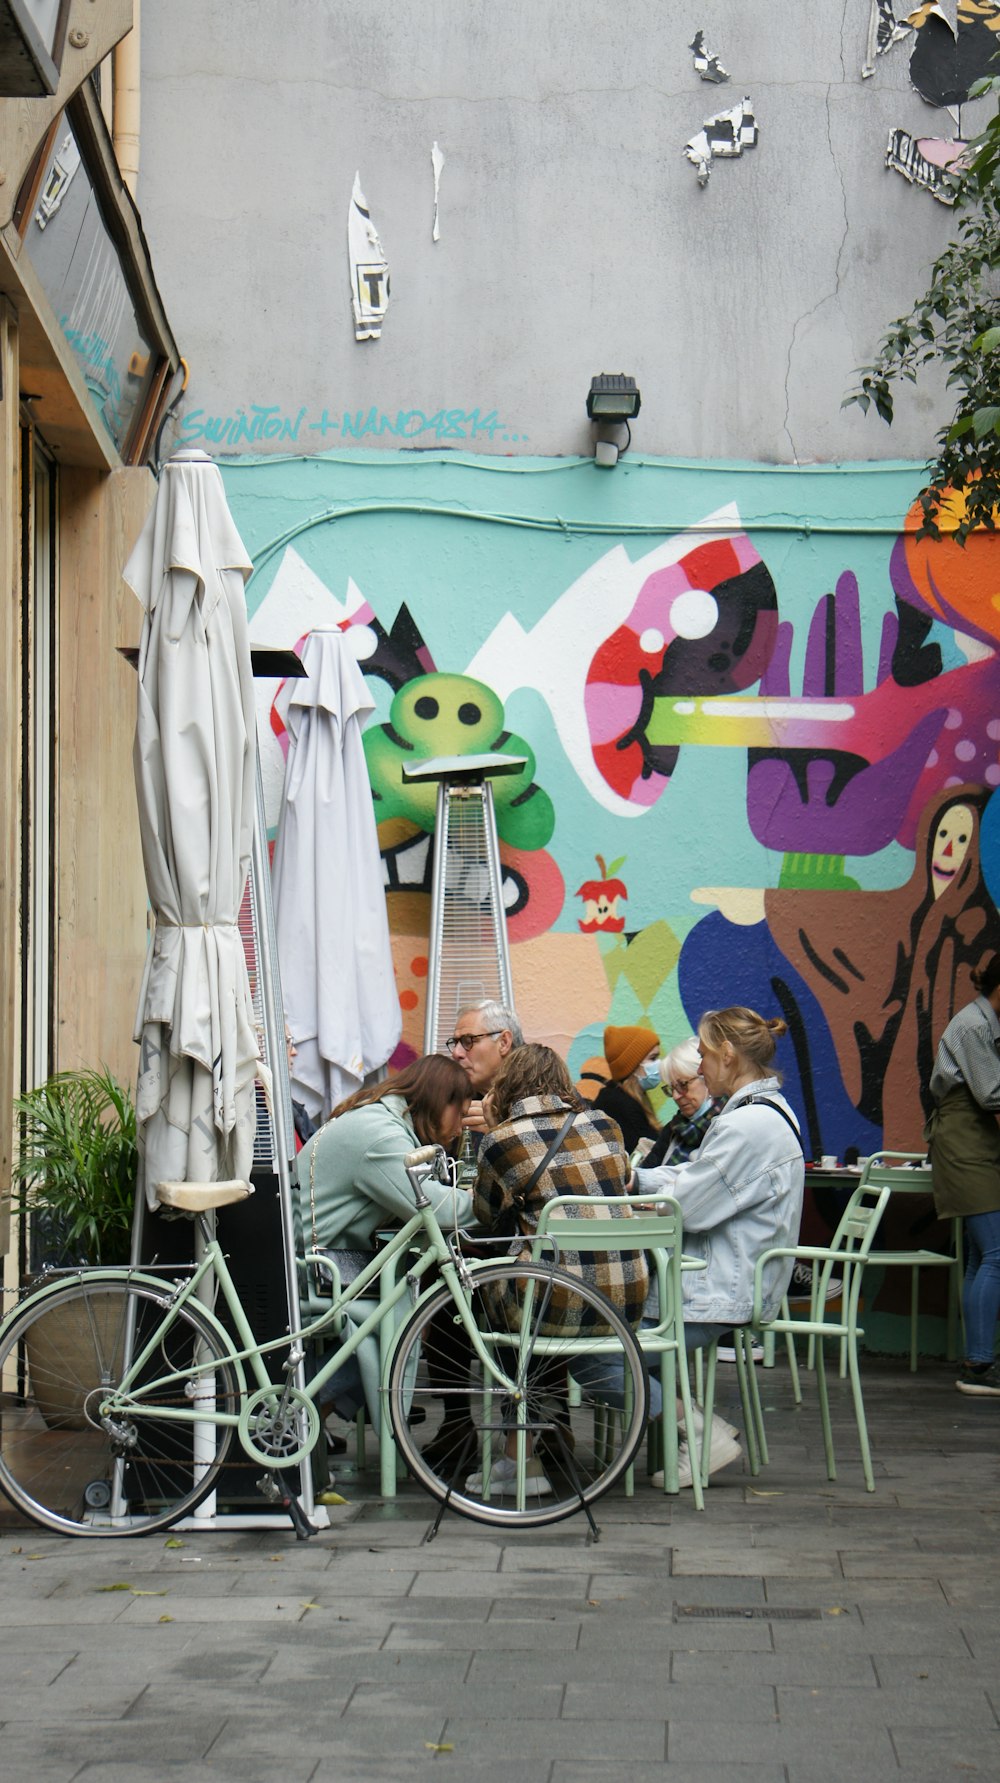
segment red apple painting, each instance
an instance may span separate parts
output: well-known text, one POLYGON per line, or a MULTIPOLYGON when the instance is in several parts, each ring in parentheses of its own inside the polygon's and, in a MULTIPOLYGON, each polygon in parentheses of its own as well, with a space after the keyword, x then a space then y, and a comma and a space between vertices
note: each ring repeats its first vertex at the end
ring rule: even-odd
POLYGON ((625 918, 618 910, 619 900, 627 900, 628 894, 624 883, 613 875, 624 865, 625 856, 606 865, 602 856, 596 854, 595 858, 601 875, 600 879, 585 881, 575 894, 586 902, 584 917, 578 920, 578 927, 584 933, 621 933, 625 927, 625 918))

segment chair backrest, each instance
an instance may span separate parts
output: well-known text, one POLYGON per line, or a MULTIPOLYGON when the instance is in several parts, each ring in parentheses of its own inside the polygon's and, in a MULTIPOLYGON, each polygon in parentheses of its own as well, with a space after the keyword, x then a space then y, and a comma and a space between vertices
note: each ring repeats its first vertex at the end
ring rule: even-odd
POLYGON ((667 1198, 657 1197, 657 1205, 669 1210, 662 1215, 639 1210, 649 1206, 650 1197, 601 1197, 564 1195, 546 1200, 539 1214, 535 1238, 548 1237, 577 1251, 638 1250, 681 1247, 682 1223, 679 1204, 667 1198), (596 1207, 602 1209, 606 1207, 630 1208, 632 1217, 627 1219, 593 1211, 596 1207), (587 1208, 586 1213, 574 1218, 572 1209, 587 1208))
MULTIPOLYGON (((867 1257, 891 1194, 891 1186, 866 1181, 867 1170, 859 1185, 853 1192, 830 1243, 830 1249, 867 1257)), ((829 1276, 833 1263, 829 1259, 823 1272, 829 1276)))
POLYGON ((882 1150, 870 1156, 862 1172, 861 1181, 862 1186, 878 1186, 908 1192, 929 1193, 931 1185, 931 1173, 925 1154, 882 1150))
POLYGON ((657 1330, 670 1327, 676 1312, 682 1305, 681 1278, 683 1223, 680 1205, 670 1197, 657 1196, 656 1205, 663 1213, 648 1213, 649 1197, 601 1197, 596 1205, 631 1209, 632 1218, 626 1219, 599 1212, 573 1218, 573 1209, 582 1205, 593 1211, 596 1197, 570 1196, 554 1197, 542 1206, 531 1254, 536 1258, 551 1254, 552 1243, 580 1253, 613 1250, 643 1250, 655 1268, 659 1297, 659 1318, 657 1330))

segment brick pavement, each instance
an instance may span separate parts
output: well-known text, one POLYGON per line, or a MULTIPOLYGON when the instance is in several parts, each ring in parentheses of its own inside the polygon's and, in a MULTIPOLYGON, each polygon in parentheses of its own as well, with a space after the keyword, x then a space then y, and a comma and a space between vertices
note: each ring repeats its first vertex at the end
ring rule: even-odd
POLYGON ((878 1491, 863 1492, 847 1392, 835 1387, 840 1480, 826 1482, 815 1404, 794 1411, 782 1369, 763 1375, 773 1463, 756 1483, 735 1467, 719 1477, 699 1518, 687 1495, 673 1502, 640 1483, 635 1498, 603 1501, 601 1542, 589 1545, 581 1519, 511 1538, 450 1517, 429 1546, 427 1501, 411 1487, 392 1507, 378 1503, 376 1470, 342 1486, 351 1499, 330 1530, 305 1547, 279 1524, 263 1532, 207 1532, 102 1543, 64 1540, 6 1522, 0 1530, 0 1771, 5 1783, 94 1780, 385 1783, 445 1777, 474 1783, 603 1783, 612 1771, 637 1783, 668 1777, 682 1783, 942 1783, 942 1778, 1000 1778, 1000 1402, 970 1402, 952 1389, 953 1369, 928 1363, 912 1378, 902 1363, 867 1361, 865 1373, 878 1491))

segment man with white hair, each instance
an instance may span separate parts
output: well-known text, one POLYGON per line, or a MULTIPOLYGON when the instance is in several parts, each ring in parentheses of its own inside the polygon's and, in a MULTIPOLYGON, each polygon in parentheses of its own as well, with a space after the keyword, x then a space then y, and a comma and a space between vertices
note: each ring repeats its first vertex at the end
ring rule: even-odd
POLYGON ((473 1097, 463 1123, 467 1129, 483 1135, 490 1129, 483 1110, 483 1102, 496 1077, 503 1060, 513 1048, 523 1044, 523 1033, 516 1014, 496 999, 484 999, 461 1008, 456 1018, 452 1035, 445 1042, 445 1047, 461 1066, 469 1080, 473 1097))

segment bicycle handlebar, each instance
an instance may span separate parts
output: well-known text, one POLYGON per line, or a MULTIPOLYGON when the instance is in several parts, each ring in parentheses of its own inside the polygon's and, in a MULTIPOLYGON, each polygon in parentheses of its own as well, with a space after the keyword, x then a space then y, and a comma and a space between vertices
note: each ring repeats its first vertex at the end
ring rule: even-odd
POLYGON ((408 1153, 404 1159, 404 1168, 410 1170, 433 1161, 442 1148, 436 1144, 423 1146, 408 1153))

